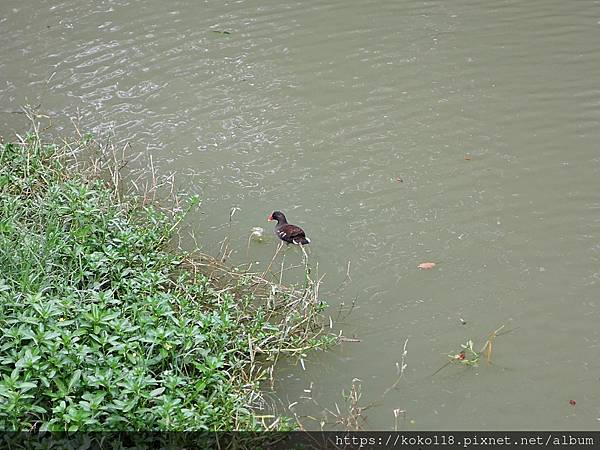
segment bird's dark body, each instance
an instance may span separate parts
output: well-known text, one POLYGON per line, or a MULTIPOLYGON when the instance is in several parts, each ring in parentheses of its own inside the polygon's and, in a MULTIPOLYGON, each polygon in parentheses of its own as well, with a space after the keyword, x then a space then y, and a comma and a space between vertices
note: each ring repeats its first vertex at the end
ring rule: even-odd
POLYGON ((269 220, 275 220, 278 222, 274 230, 275 235, 284 242, 300 245, 305 245, 310 243, 310 241, 306 236, 304 230, 298 226, 287 223, 287 219, 283 213, 279 211, 275 211, 269 216, 269 220))

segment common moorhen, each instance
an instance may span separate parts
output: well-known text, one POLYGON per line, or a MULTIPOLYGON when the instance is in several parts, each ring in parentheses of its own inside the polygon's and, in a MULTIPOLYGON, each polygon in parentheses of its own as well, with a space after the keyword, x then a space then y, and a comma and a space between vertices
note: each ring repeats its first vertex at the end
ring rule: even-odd
POLYGON ((310 240, 305 236, 305 232, 299 227, 288 223, 284 214, 279 211, 275 211, 268 217, 268 221, 276 220, 278 222, 275 227, 274 231, 278 238, 288 243, 292 243, 298 245, 305 245, 310 243, 310 240))

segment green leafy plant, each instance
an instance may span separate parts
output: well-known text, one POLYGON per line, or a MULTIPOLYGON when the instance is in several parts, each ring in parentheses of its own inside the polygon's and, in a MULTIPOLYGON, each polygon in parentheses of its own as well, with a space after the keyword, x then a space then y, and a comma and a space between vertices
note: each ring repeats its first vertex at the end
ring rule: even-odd
MULTIPOLYGON (((111 171, 107 181, 101 161, 117 160, 103 155, 87 166, 75 163, 74 155, 98 152, 91 135, 65 145, 43 144, 36 127, 19 142, 0 144, 0 430, 254 430, 270 427, 251 413, 260 396, 259 382, 267 377, 279 354, 300 355, 313 348, 323 348, 333 343, 317 319, 324 306, 316 297, 316 290, 285 288, 252 274, 231 271, 211 259, 173 251, 168 244, 187 211, 199 204, 197 197, 189 200, 186 207, 173 211, 148 202, 139 202, 140 196, 125 198, 113 182, 120 179, 111 171)), ((288 426, 286 420, 276 420, 278 429, 288 426)))

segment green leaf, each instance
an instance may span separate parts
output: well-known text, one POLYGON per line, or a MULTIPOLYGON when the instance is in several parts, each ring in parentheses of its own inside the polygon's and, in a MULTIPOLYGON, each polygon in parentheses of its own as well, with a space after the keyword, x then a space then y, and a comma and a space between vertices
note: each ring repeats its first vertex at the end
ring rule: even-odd
POLYGON ((154 390, 150 392, 150 397, 156 397, 160 395, 165 391, 165 387, 159 387, 161 388, 154 389, 154 390))
POLYGON ((78 386, 81 376, 81 372, 83 371, 79 370, 79 369, 74 372, 73 376, 72 376, 68 386, 68 391, 72 391, 74 388, 78 386))
POLYGON ((24 392, 28 391, 37 387, 37 384, 32 382, 23 382, 18 384, 18 389, 19 389, 23 392, 24 392))
POLYGON ((47 412, 46 409, 40 406, 37 405, 33 405, 29 407, 29 411, 35 412, 40 414, 44 414, 47 412))

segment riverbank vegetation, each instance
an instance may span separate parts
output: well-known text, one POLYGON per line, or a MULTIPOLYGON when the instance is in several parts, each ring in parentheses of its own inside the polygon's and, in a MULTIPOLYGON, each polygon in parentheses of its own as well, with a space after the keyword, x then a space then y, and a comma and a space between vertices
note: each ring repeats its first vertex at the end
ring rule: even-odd
POLYGON ((334 342, 321 325, 322 302, 317 297, 319 283, 308 276, 302 288, 284 287, 259 275, 228 268, 208 256, 174 250, 172 239, 187 213, 194 211, 199 201, 193 198, 183 202, 184 207, 165 209, 141 193, 126 194, 113 151, 84 135, 73 142, 45 143, 35 123, 28 135, 0 145, 0 424, 2 430, 250 430, 286 428, 288 422, 279 417, 261 418, 252 412, 260 402, 259 383, 272 375, 273 365, 281 355, 302 357, 311 349, 323 348, 334 342))

